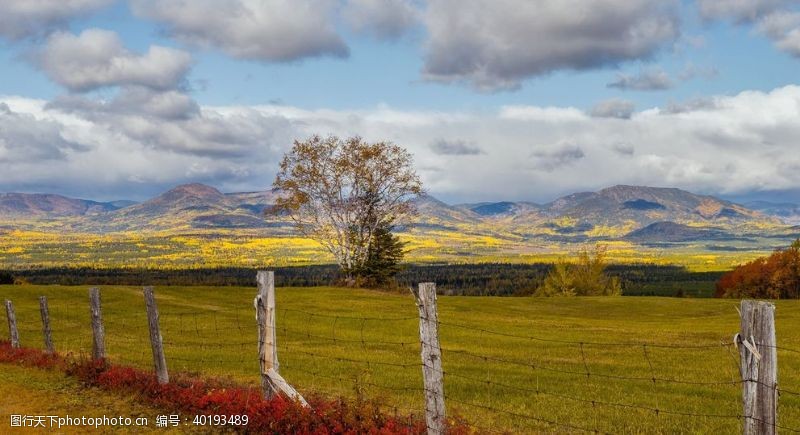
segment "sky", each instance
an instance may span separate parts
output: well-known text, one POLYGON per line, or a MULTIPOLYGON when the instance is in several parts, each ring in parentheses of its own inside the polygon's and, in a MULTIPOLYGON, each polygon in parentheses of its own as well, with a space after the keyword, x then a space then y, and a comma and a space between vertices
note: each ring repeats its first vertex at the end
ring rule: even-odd
POLYGON ((740 200, 800 201, 800 0, 36 0, 0 1, 0 191, 57 193, 81 198, 142 200, 181 183, 203 182, 228 192, 270 189, 280 159, 295 141, 314 135, 360 136, 369 141, 393 141, 413 153, 417 170, 429 193, 450 203, 510 200, 547 202, 563 194, 625 184, 673 187, 740 200))

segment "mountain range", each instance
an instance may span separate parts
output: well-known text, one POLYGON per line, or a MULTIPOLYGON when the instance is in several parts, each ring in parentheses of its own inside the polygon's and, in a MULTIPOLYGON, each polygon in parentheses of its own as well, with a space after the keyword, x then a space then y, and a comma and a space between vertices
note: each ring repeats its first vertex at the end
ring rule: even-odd
MULTIPOLYGON (((401 223, 401 229, 409 231, 429 231, 444 230, 495 233, 499 231, 524 237, 534 236, 567 241, 585 238, 618 238, 642 243, 724 238, 756 228, 784 228, 794 223, 800 212, 790 204, 754 203, 749 207, 706 195, 700 195, 678 189, 620 185, 593 192, 584 192, 568 195, 546 204, 507 201, 449 205, 431 196, 423 196, 415 200, 418 212, 410 221, 401 223)), ((127 201, 103 202, 71 198, 52 194, 34 194, 12 193, 0 194, 0 228, 36 228, 46 223, 49 229, 59 225, 65 230, 100 233, 135 231, 171 231, 205 229, 247 229, 264 231, 270 234, 291 234, 292 228, 289 220, 278 218, 264 219, 264 209, 274 203, 276 193, 271 191, 236 193, 223 193, 210 186, 195 183, 178 186, 154 198, 138 203, 127 201)))

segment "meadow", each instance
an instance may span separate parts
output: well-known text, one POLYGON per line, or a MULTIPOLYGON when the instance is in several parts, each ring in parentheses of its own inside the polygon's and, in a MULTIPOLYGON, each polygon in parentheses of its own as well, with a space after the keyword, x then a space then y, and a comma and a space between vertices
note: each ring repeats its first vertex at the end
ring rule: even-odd
MULTIPOLYGON (((334 259, 314 240, 288 235, 275 235, 259 230, 199 230, 93 233, 67 232, 54 228, 45 227, 35 230, 0 230, 0 269, 18 269, 67 267, 82 267, 98 269, 129 268, 182 269, 224 267, 260 268, 330 264, 334 259)), ((552 263, 565 258, 573 258, 578 251, 600 244, 606 247, 608 261, 617 264, 683 265, 692 271, 723 271, 767 254, 777 247, 784 247, 791 243, 791 238, 777 239, 766 237, 755 246, 739 247, 734 243, 728 250, 708 245, 708 241, 672 244, 658 247, 645 246, 625 241, 605 238, 589 238, 571 242, 550 240, 540 237, 527 238, 507 232, 486 235, 471 228, 444 231, 425 231, 415 230, 399 233, 401 240, 406 243, 406 261, 419 264, 442 263, 472 264, 479 263, 508 263, 519 264, 552 263)))
MULTIPOLYGON (((650 297, 568 298, 545 299, 439 296, 440 329, 448 413, 458 414, 483 431, 493 430, 574 432, 586 429, 612 433, 733 433, 741 431, 741 391, 738 369, 738 351, 728 344, 739 327, 736 301, 650 297)), ((280 373, 302 393, 375 399, 399 413, 421 413, 424 406, 419 352, 417 312, 412 295, 326 287, 276 289, 280 373)), ((254 287, 157 287, 156 292, 168 364, 172 372, 187 372, 232 379, 258 389, 257 335, 253 307, 254 287)), ((0 299, 14 300, 23 346, 42 347, 37 296, 46 295, 49 299, 56 350, 87 356, 91 346, 87 287, 41 286, 0 286, 0 299)), ((107 353, 112 362, 146 368, 152 366, 141 287, 110 286, 102 288, 107 353)), ((776 321, 779 350, 780 426, 800 428, 800 301, 777 301, 776 321)))

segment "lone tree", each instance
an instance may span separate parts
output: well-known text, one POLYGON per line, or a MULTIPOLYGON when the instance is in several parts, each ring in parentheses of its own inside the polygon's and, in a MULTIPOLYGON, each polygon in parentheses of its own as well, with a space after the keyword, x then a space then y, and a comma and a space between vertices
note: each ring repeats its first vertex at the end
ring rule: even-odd
POLYGON ((321 243, 334 257, 350 285, 376 267, 394 267, 402 255, 402 245, 391 232, 394 223, 415 212, 412 200, 423 192, 421 183, 413 168, 412 155, 403 148, 389 142, 367 143, 359 137, 346 138, 313 136, 304 141, 295 141, 293 147, 284 157, 273 185, 281 193, 271 211, 290 216, 300 233, 321 243), (383 247, 389 251, 376 252, 383 247))

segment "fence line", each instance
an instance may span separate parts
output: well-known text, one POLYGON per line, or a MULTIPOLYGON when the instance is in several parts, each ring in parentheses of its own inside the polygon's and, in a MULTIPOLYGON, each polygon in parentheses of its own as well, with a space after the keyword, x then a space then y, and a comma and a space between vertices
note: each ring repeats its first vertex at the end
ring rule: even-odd
MULTIPOLYGON (((694 402, 686 410, 660 406, 661 396, 655 389, 648 398, 655 400, 655 406, 635 401, 622 401, 603 396, 603 389, 591 383, 592 379, 605 382, 633 382, 656 387, 673 384, 724 392, 750 384, 774 390, 776 397, 800 397, 800 392, 747 376, 738 376, 744 359, 734 355, 734 350, 742 351, 743 341, 721 340, 717 343, 665 343, 636 340, 614 341, 562 339, 508 332, 460 322, 442 321, 421 311, 419 316, 359 316, 281 307, 274 308, 280 320, 296 316, 306 329, 289 327, 289 322, 264 325, 264 332, 274 337, 270 352, 281 351, 281 368, 292 374, 333 382, 340 388, 351 382, 358 391, 363 388, 379 390, 404 397, 416 396, 420 405, 424 396, 441 395, 443 402, 469 408, 492 415, 572 431, 607 433, 597 421, 600 409, 634 410, 655 416, 725 420, 756 423, 764 427, 794 433, 800 430, 748 412, 698 412, 694 402), (488 341, 505 338, 545 344, 551 352, 575 352, 569 359, 544 357, 524 361, 487 351, 460 349, 437 337, 421 334, 418 340, 405 335, 384 339, 372 331, 380 323, 413 322, 430 323, 446 337, 453 331, 466 331, 468 336, 488 341), (595 414, 595 425, 575 424, 562 418, 523 412, 517 407, 495 406, 492 400, 476 400, 476 396, 464 396, 465 389, 446 392, 427 380, 431 373, 441 379, 442 385, 467 385, 476 390, 485 389, 487 397, 500 397, 509 392, 526 397, 580 404, 595 414), (727 351, 733 362, 730 380, 703 379, 681 376, 665 376, 657 365, 657 350, 696 353, 727 351), (643 375, 618 374, 596 368, 590 357, 629 351, 641 358, 643 375), (586 396, 559 391, 538 382, 545 372, 585 380, 586 396), (423 354, 423 361, 403 362, 404 357, 411 359, 420 348, 438 349, 446 367, 430 364, 423 354), (397 370, 396 385, 370 380, 372 370, 397 370), (489 367, 503 365, 519 368, 508 381, 494 377, 489 367), (487 377, 470 375, 471 367, 483 367, 487 377), (381 351, 397 351, 402 357, 392 352, 388 358, 381 351), (474 360, 478 365, 467 365, 467 360, 474 360), (364 359, 353 348, 360 349, 364 359)), ((161 356, 164 362, 176 362, 182 369, 198 364, 217 364, 221 367, 252 365, 256 369, 260 358, 254 332, 258 324, 251 309, 223 309, 171 310, 167 307, 157 317, 164 337, 158 341, 165 347, 161 356)), ((85 305, 62 302, 57 298, 50 298, 50 319, 54 345, 57 352, 74 351, 68 344, 78 342, 77 351, 90 355, 92 338, 85 305)), ((140 352, 137 364, 146 359, 146 317, 143 310, 133 317, 142 324, 133 326, 130 319, 119 316, 113 307, 103 307, 102 326, 106 333, 105 349, 112 360, 126 360, 136 353, 129 350, 136 345, 140 352)), ((426 422, 429 434, 443 433, 444 408, 429 404, 422 409, 395 405, 388 408, 432 412, 436 418, 426 422)), ((42 328, 28 327, 33 320, 21 318, 18 306, 16 332, 28 346, 42 338, 42 328)), ((780 353, 800 354, 800 350, 750 338, 749 343, 759 349, 771 349, 780 353)), ((492 428, 478 423, 474 426, 490 433, 492 428)), ((728 369, 716 373, 724 376, 728 369)))

